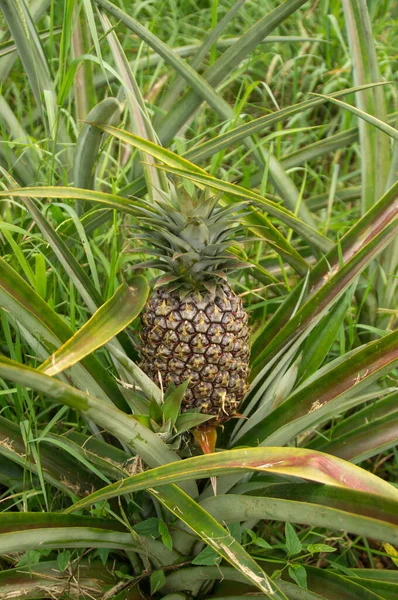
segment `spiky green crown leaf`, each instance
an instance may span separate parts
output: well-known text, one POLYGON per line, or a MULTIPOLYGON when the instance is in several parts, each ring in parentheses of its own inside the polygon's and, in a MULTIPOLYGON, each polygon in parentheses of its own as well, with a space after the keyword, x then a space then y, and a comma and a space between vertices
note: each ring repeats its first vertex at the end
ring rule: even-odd
POLYGON ((221 207, 218 196, 211 196, 208 190, 196 196, 191 196, 184 190, 174 190, 169 194, 161 193, 162 198, 155 201, 144 201, 145 207, 141 212, 137 228, 141 232, 136 238, 144 242, 145 246, 135 249, 136 252, 148 254, 156 257, 155 259, 144 263, 138 263, 135 267, 152 267, 163 271, 164 275, 157 280, 157 285, 167 285, 174 289, 181 287, 214 289, 220 279, 226 279, 227 272, 249 266, 227 250, 230 246, 241 243, 245 240, 243 227, 239 223, 239 218, 247 205, 243 203, 232 207, 221 207))

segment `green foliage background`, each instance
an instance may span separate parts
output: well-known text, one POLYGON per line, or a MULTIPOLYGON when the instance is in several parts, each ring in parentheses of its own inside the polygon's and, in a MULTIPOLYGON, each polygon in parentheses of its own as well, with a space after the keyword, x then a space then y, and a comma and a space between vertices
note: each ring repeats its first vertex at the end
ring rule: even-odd
POLYGON ((279 599, 394 599, 398 597, 397 558, 397 375, 398 153, 396 63, 398 5, 394 0, 230 1, 157 0, 137 2, 98 0, 0 0, 2 25, 0 51, 0 172, 0 261, 0 598, 229 598, 252 594, 279 599), (229 249, 251 265, 234 273, 231 283, 244 300, 252 325, 252 386, 241 410, 245 418, 229 422, 219 434, 216 454, 202 457, 187 432, 201 417, 178 414, 184 389, 165 394, 139 370, 139 319, 155 269, 131 269, 143 261, 142 244, 130 227, 139 221, 140 198, 154 199, 174 181, 194 193, 204 185, 220 195, 223 205, 251 202, 244 220, 250 239, 246 246, 229 249))

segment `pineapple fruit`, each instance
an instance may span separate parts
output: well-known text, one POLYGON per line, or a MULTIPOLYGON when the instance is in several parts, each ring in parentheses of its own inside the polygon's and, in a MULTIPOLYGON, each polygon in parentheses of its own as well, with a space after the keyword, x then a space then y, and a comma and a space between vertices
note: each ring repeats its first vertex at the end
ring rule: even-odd
POLYGON ((144 264, 164 271, 165 275, 156 281, 155 288, 142 314, 141 352, 142 358, 141 368, 157 384, 160 380, 165 389, 170 384, 179 385, 189 379, 187 391, 182 404, 182 411, 195 409, 214 418, 209 422, 215 426, 226 421, 235 414, 248 388, 249 335, 248 318, 241 301, 228 284, 226 274, 242 266, 238 259, 226 249, 242 238, 242 230, 235 222, 236 209, 224 208, 218 205, 218 199, 204 194, 195 199, 184 193, 173 192, 170 196, 147 205, 147 213, 140 220, 140 229, 146 232, 141 236, 153 249, 147 247, 145 251, 156 256, 155 260, 144 264))

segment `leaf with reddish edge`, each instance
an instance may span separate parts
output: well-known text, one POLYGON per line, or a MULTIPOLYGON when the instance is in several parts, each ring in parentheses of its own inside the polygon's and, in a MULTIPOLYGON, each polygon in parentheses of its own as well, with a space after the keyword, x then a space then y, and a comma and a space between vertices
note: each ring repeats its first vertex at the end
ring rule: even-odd
POLYGON ((398 443, 398 408, 393 415, 388 414, 376 421, 370 422, 357 428, 348 433, 334 439, 330 442, 325 442, 321 450, 326 452, 352 462, 359 463, 385 451, 396 447, 398 443))
MULTIPOLYGON (((368 243, 357 252, 340 268, 334 269, 334 274, 325 277, 326 282, 310 298, 285 325, 282 329, 279 330, 260 354, 256 354, 253 348, 253 352, 256 357, 252 374, 253 379, 259 376, 254 385, 261 385, 263 373, 263 365, 269 365, 270 361, 282 351, 304 331, 309 327, 314 320, 325 310, 336 302, 340 296, 370 262, 394 239, 398 232, 398 217, 391 222, 387 225, 384 230, 377 235, 368 243)), ((278 312, 270 323, 272 331, 279 320, 278 312)), ((287 305, 282 305, 281 312, 287 305)), ((267 338, 270 333, 266 330, 267 338)), ((291 307, 287 310, 290 312, 291 307)))
POLYGON ((353 353, 345 360, 327 371, 321 376, 317 378, 312 377, 307 383, 291 394, 289 398, 268 415, 257 423, 246 433, 235 439, 234 443, 239 445, 264 444, 283 444, 303 430, 320 422, 330 410, 329 403, 335 400, 345 399, 350 395, 357 394, 361 389, 390 371, 398 362, 398 330, 380 339, 370 343, 353 353))
POLYGON ((317 437, 307 442, 306 447, 326 452, 357 463, 378 453, 383 449, 394 447, 398 441, 398 392, 394 392, 371 403, 335 425, 330 431, 330 439, 322 437, 317 437))
POLYGON ((52 376, 56 375, 78 362, 98 348, 104 345, 126 327, 140 313, 144 306, 149 292, 149 287, 146 280, 143 276, 138 276, 128 286, 124 281, 119 287, 111 298, 97 310, 87 323, 41 365, 38 370, 52 376))
POLYGON ((388 483, 362 469, 343 460, 320 452, 300 448, 258 447, 256 448, 238 449, 190 458, 180 462, 162 466, 128 478, 104 488, 79 501, 71 507, 66 509, 67 513, 89 506, 93 503, 136 491, 165 485, 194 478, 201 478, 236 473, 243 471, 255 471, 288 475, 308 479, 312 481, 364 491, 398 500, 398 490, 388 483))
POLYGON ((308 288, 308 299, 305 305, 291 318, 296 305, 296 300, 300 292, 301 284, 294 289, 281 306, 262 333, 254 342, 252 350, 258 372, 262 365, 266 363, 299 334, 324 307, 333 303, 368 263, 390 242, 394 239, 398 231, 398 181, 386 193, 343 237, 326 256, 322 257, 312 270, 310 274, 308 288))

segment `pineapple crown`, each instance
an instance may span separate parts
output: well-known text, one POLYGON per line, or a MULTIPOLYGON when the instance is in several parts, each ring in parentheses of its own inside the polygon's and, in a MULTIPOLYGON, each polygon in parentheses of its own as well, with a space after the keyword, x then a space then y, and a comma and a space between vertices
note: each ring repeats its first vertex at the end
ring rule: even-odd
POLYGON ((133 251, 154 256, 153 260, 135 265, 135 268, 144 267, 155 268, 163 271, 164 275, 157 279, 156 286, 165 285, 172 289, 184 288, 197 289, 204 288, 213 292, 220 279, 226 280, 227 273, 248 265, 228 250, 231 246, 245 241, 244 228, 239 224, 237 215, 241 216, 247 204, 241 203, 225 207, 219 204, 220 196, 211 196, 208 189, 197 196, 191 196, 184 190, 172 189, 171 193, 159 192, 160 196, 156 201, 140 200, 139 223, 136 227, 141 233, 136 237, 148 245, 137 248, 133 251))

